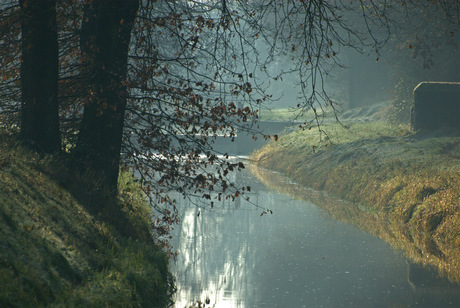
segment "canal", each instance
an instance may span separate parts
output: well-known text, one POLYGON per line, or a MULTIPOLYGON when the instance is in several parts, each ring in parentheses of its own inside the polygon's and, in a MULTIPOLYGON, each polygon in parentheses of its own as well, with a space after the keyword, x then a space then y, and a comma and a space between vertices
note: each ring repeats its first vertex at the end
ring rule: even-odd
MULTIPOLYGON (((182 222, 174 229, 172 245, 178 254, 176 261, 171 261, 171 269, 176 278, 177 290, 174 307, 188 307, 198 300, 209 303, 205 307, 460 307, 460 286, 450 282, 425 266, 415 264, 405 258, 401 252, 395 251, 384 241, 360 230, 356 227, 334 219, 321 208, 308 201, 301 200, 276 192, 271 184, 269 189, 249 171, 245 171, 237 174, 235 179, 238 184, 252 186, 248 201, 242 198, 233 203, 227 200, 217 203, 211 209, 206 200, 196 199, 184 200, 177 196, 182 222), (272 214, 260 215, 265 208, 272 210, 272 214)), ((279 185, 297 185, 281 178, 279 185)))

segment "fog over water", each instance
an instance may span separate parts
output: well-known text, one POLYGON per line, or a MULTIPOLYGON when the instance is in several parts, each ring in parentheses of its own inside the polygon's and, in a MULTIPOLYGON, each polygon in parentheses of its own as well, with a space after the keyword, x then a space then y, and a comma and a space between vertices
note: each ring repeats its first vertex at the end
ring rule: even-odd
POLYGON ((241 199, 234 203, 227 200, 217 204, 210 211, 202 199, 185 200, 178 198, 182 221, 174 232, 173 246, 178 251, 178 256, 171 269, 176 278, 177 290, 175 307, 184 307, 197 300, 205 302, 208 298, 210 307, 457 307, 460 302, 460 288, 422 266, 411 264, 400 252, 396 252, 385 242, 356 228, 333 219, 312 203, 296 200, 268 189, 247 170, 236 175, 236 183, 251 186, 250 202, 241 199), (274 213, 261 216, 262 208, 270 208, 274 213))

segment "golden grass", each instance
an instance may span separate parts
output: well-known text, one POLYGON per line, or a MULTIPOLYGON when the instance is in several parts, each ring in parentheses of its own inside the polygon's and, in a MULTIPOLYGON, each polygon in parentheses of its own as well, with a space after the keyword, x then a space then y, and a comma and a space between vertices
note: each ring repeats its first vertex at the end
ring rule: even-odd
POLYGON ((344 212, 349 213, 350 209, 339 211, 328 206, 330 212, 335 213, 333 217, 355 224, 372 233, 383 238, 397 248, 403 249, 409 257, 415 261, 436 266, 441 272, 452 280, 460 282, 460 137, 445 137, 410 134, 405 128, 387 126, 381 123, 368 123, 366 124, 350 124, 346 128, 333 125, 329 132, 329 142, 318 142, 318 132, 300 131, 281 137, 278 143, 273 142, 251 156, 258 166, 285 173, 295 181, 306 186, 319 190, 325 190, 338 197, 355 203, 365 208, 363 215, 354 214, 351 220, 344 212))

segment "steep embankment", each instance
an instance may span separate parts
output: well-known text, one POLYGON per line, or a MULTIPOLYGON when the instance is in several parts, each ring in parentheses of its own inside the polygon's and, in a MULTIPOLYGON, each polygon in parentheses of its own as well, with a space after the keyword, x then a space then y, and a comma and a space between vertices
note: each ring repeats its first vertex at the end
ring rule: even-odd
POLYGON ((153 244, 148 231, 148 210, 134 185, 129 183, 129 177, 123 179, 124 187, 119 205, 122 210, 115 219, 108 220, 93 213, 86 204, 80 202, 67 190, 69 176, 58 159, 42 158, 17 146, 10 137, 0 136, 0 307, 47 307, 51 306, 68 307, 156 307, 161 306, 170 300, 169 295, 172 285, 165 254, 153 244), (59 170, 62 181, 56 181, 56 170, 59 170))
MULTIPOLYGON (((345 126, 335 125, 326 127, 328 142, 319 142, 318 132, 308 131, 298 131, 281 137, 277 142, 273 142, 251 155, 258 166, 282 172, 301 184, 319 190, 324 190, 340 198, 358 204, 363 214, 364 220, 373 220, 372 227, 365 221, 348 217, 342 218, 385 239, 397 248, 403 249, 412 260, 436 266, 442 273, 451 279, 460 282, 460 137, 443 137, 425 134, 411 134, 399 128, 393 128, 380 123, 362 123, 345 126)), ((336 218, 342 219, 336 212, 336 218)))

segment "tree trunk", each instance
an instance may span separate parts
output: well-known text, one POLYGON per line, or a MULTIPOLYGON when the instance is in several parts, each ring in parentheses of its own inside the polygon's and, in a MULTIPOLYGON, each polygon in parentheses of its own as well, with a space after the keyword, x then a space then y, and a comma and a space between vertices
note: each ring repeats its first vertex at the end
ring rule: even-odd
POLYGON ((84 112, 77 143, 77 157, 82 160, 85 168, 89 168, 101 181, 102 188, 112 196, 116 196, 122 136, 127 97, 126 77, 127 71, 127 58, 131 33, 139 4, 138 0, 95 0, 85 3, 83 21, 81 31, 80 46, 82 54, 82 79, 86 83, 84 87, 86 92, 84 112))
POLYGON ((28 0, 21 0, 20 4, 22 12, 21 24, 22 30, 22 48, 21 81, 22 100, 21 111, 21 137, 38 151, 48 153, 59 151, 61 146, 58 110, 58 49, 56 15, 56 0, 44 0, 40 1, 28 0))

